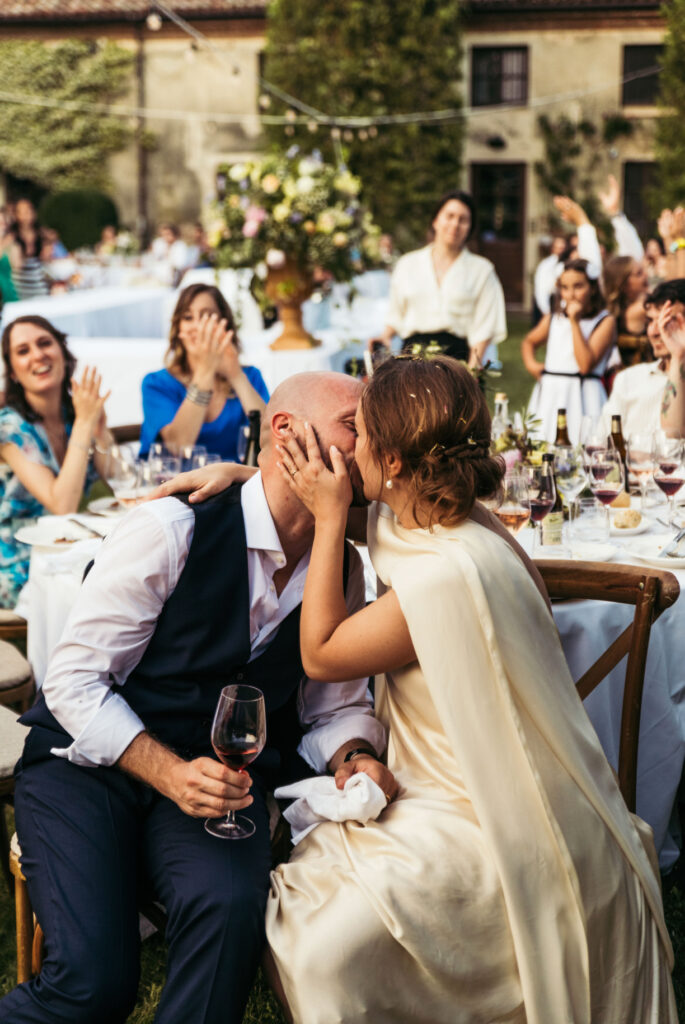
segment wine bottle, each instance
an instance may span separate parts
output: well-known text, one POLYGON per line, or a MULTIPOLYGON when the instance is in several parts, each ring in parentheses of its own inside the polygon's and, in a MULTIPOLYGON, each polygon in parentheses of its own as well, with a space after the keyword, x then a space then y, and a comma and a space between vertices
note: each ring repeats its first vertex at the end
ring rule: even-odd
POLYGON ((565 408, 559 408, 557 414, 557 429, 555 441, 555 446, 570 445, 570 440, 568 432, 566 410, 565 408))
POLYGON ((494 414, 492 419, 491 434, 493 440, 497 440, 511 425, 508 410, 508 399, 506 393, 500 392, 495 394, 494 405, 494 414))
MULTIPOLYGON (((547 516, 542 520, 542 545, 547 546, 562 546, 562 541, 564 516, 563 515, 563 503, 555 479, 555 502, 547 516)), ((554 475, 554 453, 544 453, 542 457, 543 465, 547 463, 549 473, 554 475)))
POLYGON ((620 455, 624 473, 625 491, 629 494, 629 478, 626 457, 626 450, 625 443, 622 432, 621 414, 613 414, 611 420, 611 426, 610 443, 620 455))
POLYGON ((260 452, 260 442, 261 414, 259 410, 251 410, 248 414, 248 439, 245 460, 245 465, 256 467, 258 466, 258 456, 260 452))

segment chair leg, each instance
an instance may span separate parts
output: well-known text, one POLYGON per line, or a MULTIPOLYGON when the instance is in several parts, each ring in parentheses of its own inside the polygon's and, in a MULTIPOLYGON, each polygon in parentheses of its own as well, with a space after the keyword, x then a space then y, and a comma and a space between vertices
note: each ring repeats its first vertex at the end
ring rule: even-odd
POLYGON ((32 975, 32 948, 34 936, 33 915, 30 904, 26 882, 22 876, 15 874, 15 897, 17 944, 17 980, 18 984, 28 981, 32 975))
POLYGON ((32 974, 35 976, 39 974, 42 968, 44 949, 44 934, 40 925, 36 920, 33 937, 32 950, 32 974))
POLYGON ((4 802, 0 802, 0 858, 2 862, 2 870, 5 877, 10 894, 11 895, 13 887, 9 861, 10 855, 9 833, 8 832, 6 814, 6 806, 4 802))

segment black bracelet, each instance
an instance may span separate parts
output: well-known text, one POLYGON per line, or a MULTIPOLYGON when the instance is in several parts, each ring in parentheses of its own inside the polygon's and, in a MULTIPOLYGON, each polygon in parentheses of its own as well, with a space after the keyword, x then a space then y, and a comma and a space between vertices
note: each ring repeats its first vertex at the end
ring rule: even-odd
POLYGON ((344 764, 348 762, 358 755, 362 755, 370 757, 375 760, 380 762, 380 758, 373 750, 366 748, 355 748, 346 753, 343 762, 344 764))

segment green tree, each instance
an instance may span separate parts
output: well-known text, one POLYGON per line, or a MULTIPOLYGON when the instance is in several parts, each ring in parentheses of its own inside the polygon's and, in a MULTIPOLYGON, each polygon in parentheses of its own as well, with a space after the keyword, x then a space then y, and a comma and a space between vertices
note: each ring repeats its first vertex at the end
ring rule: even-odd
POLYGON ((685 134, 682 129, 685 122, 685 0, 672 0, 661 7, 667 29, 664 41, 663 65, 660 77, 660 94, 658 102, 664 113, 657 121, 655 145, 655 153, 658 166, 658 188, 654 197, 659 209, 665 206, 672 207, 685 202, 685 134))
MULTIPOLYGON (((345 0, 272 0, 268 9, 265 78, 312 108, 334 117, 376 117, 461 107, 459 0, 345 0)), ((424 243, 434 201, 446 190, 458 187, 463 133, 462 119, 457 115, 450 123, 389 125, 351 130, 340 125, 342 154, 351 171, 364 182, 364 197, 382 229, 391 233, 401 249, 424 243)), ((272 147, 278 149, 295 142, 305 152, 319 149, 326 161, 336 161, 335 127, 321 124, 314 132, 315 120, 298 117, 296 125, 270 125, 265 128, 272 147)), ((273 99, 267 113, 283 113, 287 106, 273 99)))
POLYGON ((129 52, 111 42, 99 45, 89 41, 69 40, 54 46, 34 42, 0 41, 0 168, 50 190, 59 190, 81 186, 102 187, 107 185, 106 156, 126 146, 132 130, 122 118, 106 115, 100 110, 70 110, 69 104, 99 105, 111 103, 130 89, 133 58, 129 52), (12 96, 49 101, 50 107, 12 101, 12 96))

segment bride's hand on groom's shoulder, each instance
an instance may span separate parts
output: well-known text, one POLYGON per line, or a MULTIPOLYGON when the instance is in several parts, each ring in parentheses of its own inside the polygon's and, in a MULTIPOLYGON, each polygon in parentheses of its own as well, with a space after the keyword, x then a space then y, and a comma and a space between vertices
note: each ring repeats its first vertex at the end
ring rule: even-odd
POLYGON ((282 475, 291 489, 316 518, 330 520, 337 515, 346 520, 348 510, 352 500, 352 488, 346 463, 342 453, 333 445, 330 449, 330 467, 325 463, 314 431, 310 424, 305 423, 306 455, 294 434, 290 435, 283 445, 278 447, 282 475))

